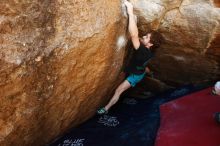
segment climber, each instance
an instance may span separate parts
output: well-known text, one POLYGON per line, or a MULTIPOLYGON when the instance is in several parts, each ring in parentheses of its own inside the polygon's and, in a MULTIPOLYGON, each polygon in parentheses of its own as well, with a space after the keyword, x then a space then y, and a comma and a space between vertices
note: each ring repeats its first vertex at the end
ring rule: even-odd
POLYGON ((131 61, 126 70, 126 74, 128 74, 127 78, 117 87, 113 96, 107 105, 97 110, 97 114, 100 115, 107 114, 110 108, 118 101, 121 94, 126 90, 131 87, 133 87, 145 77, 146 71, 150 71, 147 67, 147 65, 148 61, 152 58, 156 50, 160 45, 163 38, 162 37, 158 32, 152 30, 148 32, 141 38, 139 38, 138 31, 138 30, 135 17, 136 17, 133 12, 133 5, 129 2, 126 0, 125 1, 124 3, 127 9, 127 13, 129 18, 128 25, 128 29, 134 49, 134 53, 131 59, 131 61))

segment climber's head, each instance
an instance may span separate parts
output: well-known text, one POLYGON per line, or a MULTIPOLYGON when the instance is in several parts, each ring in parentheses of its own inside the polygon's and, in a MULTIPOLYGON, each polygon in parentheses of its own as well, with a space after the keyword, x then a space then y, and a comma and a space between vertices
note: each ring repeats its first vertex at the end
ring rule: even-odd
POLYGON ((158 32, 153 30, 151 30, 146 33, 145 34, 141 39, 141 42, 148 48, 150 48, 154 53, 158 47, 159 48, 163 40, 163 39, 162 35, 158 32))

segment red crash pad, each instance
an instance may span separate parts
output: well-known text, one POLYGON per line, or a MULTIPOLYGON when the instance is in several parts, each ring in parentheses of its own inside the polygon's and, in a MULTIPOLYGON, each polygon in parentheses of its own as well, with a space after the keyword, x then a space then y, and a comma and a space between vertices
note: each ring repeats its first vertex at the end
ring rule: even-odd
POLYGON ((220 112, 220 96, 215 96, 211 95, 211 88, 208 88, 201 91, 179 98, 178 99, 164 104, 160 106, 161 120, 161 125, 158 132, 155 144, 155 146, 220 146, 220 125, 214 119, 213 114, 216 112, 220 112))

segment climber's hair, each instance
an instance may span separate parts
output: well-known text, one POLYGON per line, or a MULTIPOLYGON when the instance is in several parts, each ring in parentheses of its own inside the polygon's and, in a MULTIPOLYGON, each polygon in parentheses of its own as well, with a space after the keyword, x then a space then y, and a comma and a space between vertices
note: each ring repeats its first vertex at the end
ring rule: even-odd
POLYGON ((154 54, 156 52, 159 47, 160 47, 164 40, 163 36, 157 31, 153 30, 150 30, 146 32, 145 35, 149 34, 150 32, 151 36, 150 39, 150 43, 154 44, 153 45, 153 46, 150 47, 151 50, 154 54))

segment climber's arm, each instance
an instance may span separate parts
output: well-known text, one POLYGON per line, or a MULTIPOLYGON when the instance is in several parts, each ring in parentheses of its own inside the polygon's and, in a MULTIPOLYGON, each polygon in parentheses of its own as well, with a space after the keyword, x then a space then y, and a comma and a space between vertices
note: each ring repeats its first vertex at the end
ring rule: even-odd
POLYGON ((138 30, 136 22, 134 13, 133 12, 133 6, 130 2, 126 1, 125 0, 125 4, 127 8, 127 12, 129 17, 129 21, 128 28, 131 38, 134 48, 137 49, 139 48, 140 44, 138 33, 138 30))

